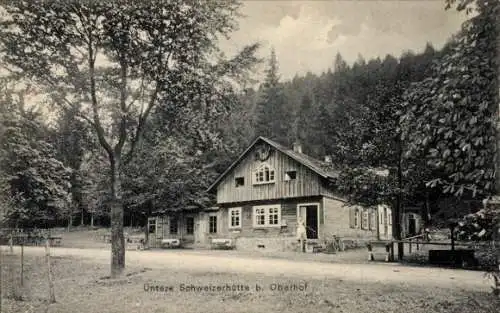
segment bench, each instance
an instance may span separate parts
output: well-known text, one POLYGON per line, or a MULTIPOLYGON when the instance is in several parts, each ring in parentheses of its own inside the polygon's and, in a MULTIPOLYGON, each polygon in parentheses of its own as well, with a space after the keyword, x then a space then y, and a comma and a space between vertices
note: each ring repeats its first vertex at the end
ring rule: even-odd
POLYGON ((49 237, 49 242, 50 246, 60 246, 62 241, 62 237, 60 236, 53 236, 49 237))
POLYGON ((371 241, 365 246, 367 246, 368 252, 368 260, 371 261, 375 261, 373 250, 374 247, 383 247, 385 248, 384 259, 385 262, 389 262, 393 259, 392 255, 393 244, 392 242, 382 241, 371 241))
POLYGON ((181 245, 181 244, 179 239, 162 239, 160 244, 161 246, 161 248, 171 248, 180 247, 181 245))
POLYGON ((234 247, 234 241, 231 239, 222 239, 218 238, 216 239, 212 239, 211 241, 211 245, 212 249, 218 249, 216 248, 223 249, 233 249, 234 247))

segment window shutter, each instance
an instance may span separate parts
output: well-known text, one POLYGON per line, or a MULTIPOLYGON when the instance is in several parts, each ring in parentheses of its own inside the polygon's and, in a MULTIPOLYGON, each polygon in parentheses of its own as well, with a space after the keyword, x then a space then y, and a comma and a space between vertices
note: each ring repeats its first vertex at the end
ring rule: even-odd
POLYGON ((350 215, 350 228, 354 228, 355 227, 354 222, 355 218, 354 214, 355 216, 355 209, 354 207, 350 207, 350 211, 349 209, 350 215))
POLYGON ((365 219, 366 209, 364 208, 363 207, 360 211, 360 229, 365 229, 366 227, 365 223, 365 219))

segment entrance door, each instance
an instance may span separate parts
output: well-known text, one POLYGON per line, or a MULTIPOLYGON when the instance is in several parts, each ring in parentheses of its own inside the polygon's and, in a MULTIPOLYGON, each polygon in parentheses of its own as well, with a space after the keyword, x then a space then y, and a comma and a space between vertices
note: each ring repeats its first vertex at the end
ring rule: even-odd
POLYGON ((414 215, 413 214, 409 214, 408 221, 408 235, 411 236, 415 236, 416 234, 416 220, 414 215))
POLYGON ((306 204, 304 205, 300 205, 298 209, 298 217, 302 219, 305 223, 306 231, 306 235, 307 239, 318 239, 318 210, 319 206, 316 204, 306 204))
POLYGON ((306 231, 307 239, 318 239, 318 206, 314 206, 310 205, 312 206, 307 206, 306 213, 306 231))

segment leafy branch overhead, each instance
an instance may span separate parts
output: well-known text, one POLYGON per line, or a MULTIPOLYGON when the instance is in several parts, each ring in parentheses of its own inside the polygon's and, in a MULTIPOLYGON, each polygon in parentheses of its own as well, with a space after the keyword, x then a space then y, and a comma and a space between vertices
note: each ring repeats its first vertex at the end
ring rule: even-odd
POLYGON ((232 18, 238 8, 237 2, 227 2, 204 5, 182 1, 161 1, 145 2, 127 1, 95 2, 77 2, 10 1, 5 7, 11 19, 2 21, 2 46, 6 61, 12 71, 26 73, 52 93, 64 109, 83 103, 87 110, 80 115, 96 129, 99 141, 109 155, 119 155, 128 141, 127 159, 132 155, 144 130, 146 121, 156 105, 170 102, 183 105, 195 102, 206 111, 217 110, 215 98, 225 96, 224 91, 232 87, 229 79, 242 79, 246 69, 258 61, 253 55, 258 46, 250 46, 232 60, 219 59, 217 63, 212 62, 217 54, 216 37, 227 36, 236 26, 232 18))
POLYGON ((496 40, 497 34, 495 27, 496 14, 500 11, 498 2, 481 2, 478 8, 478 14, 465 23, 461 31, 449 47, 449 53, 444 54, 435 64, 431 76, 413 85, 406 91, 403 114, 401 120, 403 127, 403 140, 408 141, 407 157, 423 157, 430 167, 442 174, 429 181, 428 186, 433 187, 440 186, 445 193, 452 193, 458 196, 465 193, 488 195, 492 193, 495 171, 494 162, 496 117, 498 113, 498 104, 496 40))
POLYGON ((124 267, 122 179, 124 168, 140 150, 151 116, 157 113, 156 118, 166 117, 170 121, 155 129, 159 136, 168 137, 183 131, 187 125, 189 135, 193 135, 201 142, 217 143, 217 138, 206 122, 223 114, 234 101, 235 86, 250 79, 249 71, 259 60, 254 55, 259 45, 247 46, 231 60, 221 55, 218 45, 218 38, 227 38, 237 26, 236 19, 240 5, 237 1, 218 1, 214 2, 153 0, 146 1, 116 0, 112 1, 3 1, 4 15, 0 25, 0 48, 6 68, 15 75, 34 82, 52 96, 53 101, 61 110, 71 112, 78 106, 76 114, 92 126, 97 141, 108 157, 112 235, 112 275, 120 274, 124 267))

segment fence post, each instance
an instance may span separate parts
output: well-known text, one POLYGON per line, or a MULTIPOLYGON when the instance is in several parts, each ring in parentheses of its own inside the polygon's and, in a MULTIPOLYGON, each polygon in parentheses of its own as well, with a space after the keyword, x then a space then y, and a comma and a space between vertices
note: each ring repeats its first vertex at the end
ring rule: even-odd
POLYGON ((13 235, 11 231, 9 241, 10 250, 10 252, 11 254, 15 253, 13 251, 13 235))
POLYGON ((47 237, 45 248, 46 252, 46 258, 48 274, 49 292, 49 303, 54 303, 56 302, 55 298, 53 280, 52 282, 52 277, 50 259, 50 246, 49 237, 47 237))
POLYGON ((24 245, 25 244, 21 243, 21 271, 20 275, 21 275, 20 279, 21 287, 23 287, 24 268, 24 245))

